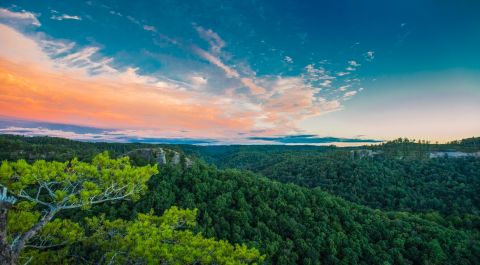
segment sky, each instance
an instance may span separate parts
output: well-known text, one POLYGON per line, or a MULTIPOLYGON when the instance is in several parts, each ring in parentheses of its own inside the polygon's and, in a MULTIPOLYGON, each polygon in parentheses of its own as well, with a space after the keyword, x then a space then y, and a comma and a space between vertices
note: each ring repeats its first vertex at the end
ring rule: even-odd
POLYGON ((480 2, 471 0, 369 1, 249 1, 202 0, 191 1, 13 1, 0 1, 0 133, 55 136, 89 141, 162 142, 203 144, 260 143, 301 144, 362 144, 404 137, 442 142, 480 135, 480 2))

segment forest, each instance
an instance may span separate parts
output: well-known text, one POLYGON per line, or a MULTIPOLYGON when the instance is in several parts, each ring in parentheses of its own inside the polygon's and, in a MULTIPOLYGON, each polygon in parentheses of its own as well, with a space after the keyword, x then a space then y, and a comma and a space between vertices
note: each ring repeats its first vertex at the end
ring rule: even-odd
POLYGON ((429 158, 428 152, 455 150, 465 152, 478 152, 480 138, 465 139, 446 144, 437 144, 401 139, 373 146, 344 148, 328 146, 217 146, 163 145, 81 142, 57 138, 2 135, 0 139, 1 184, 21 199, 13 205, 8 221, 8 229, 2 244, 18 245, 16 238, 45 216, 41 203, 27 200, 26 193, 44 203, 51 197, 48 205, 60 210, 37 235, 30 238, 19 253, 18 263, 43 264, 47 261, 54 264, 480 264, 480 159, 476 157, 454 158, 429 158), (154 161, 133 155, 125 159, 125 154, 140 148, 162 148, 176 151, 193 160, 193 164, 179 163, 154 166, 154 161), (112 196, 104 171, 125 185, 113 195, 133 194, 129 198, 95 203, 112 196), (67 197, 61 190, 78 190, 70 184, 88 175, 98 175, 99 182, 90 177, 82 183, 78 195, 67 197), (50 183, 60 191, 51 195, 43 186, 50 183), (44 174, 46 179, 31 179, 35 170, 44 174), (60 187, 58 182, 69 184, 60 187))

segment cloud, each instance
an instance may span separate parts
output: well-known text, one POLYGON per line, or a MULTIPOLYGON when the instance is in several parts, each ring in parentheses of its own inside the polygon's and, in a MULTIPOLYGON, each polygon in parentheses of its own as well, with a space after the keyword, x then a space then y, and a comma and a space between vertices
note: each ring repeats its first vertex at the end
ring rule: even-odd
POLYGON ((240 76, 239 72, 224 63, 223 63, 221 59, 202 49, 196 46, 193 46, 193 50, 201 57, 219 68, 224 71, 224 72, 228 78, 235 78, 239 80, 244 86, 248 88, 253 95, 257 95, 265 93, 265 89, 258 85, 250 78, 240 76))
POLYGON ((74 42, 68 42, 55 40, 41 39, 40 39, 38 44, 46 53, 52 55, 56 56, 65 54, 65 53, 69 52, 74 48, 75 44, 74 42))
POLYGON ((11 134, 29 136, 47 136, 65 138, 70 139, 92 141, 99 141, 112 142, 116 140, 116 138, 108 135, 91 133, 78 133, 70 131, 50 129, 46 128, 38 127, 18 127, 10 126, 12 127, 0 128, 0 134, 11 134))
POLYGON ((156 32, 156 28, 153 26, 148 25, 144 25, 143 28, 144 30, 149 31, 156 32))
MULTIPOLYGON (((9 134, 26 136, 30 137, 39 136, 45 136, 65 138, 75 140, 94 142, 111 142, 134 143, 178 144, 208 145, 227 144, 338 144, 343 143, 356 144, 362 144, 382 142, 378 140, 354 138, 321 137, 316 135, 311 134, 271 136, 250 136, 243 134, 244 138, 240 137, 235 139, 229 138, 219 140, 208 138, 191 138, 178 136, 188 131, 182 131, 178 132, 176 137, 162 137, 157 131, 141 130, 120 130, 81 126, 25 120, 10 119, 0 117, 0 134, 9 134)), ((354 137, 363 137, 363 135, 358 135, 354 137)))
POLYGON ((35 119, 53 122, 69 123, 73 121, 77 124, 88 126, 104 126, 114 128, 134 129, 138 128, 154 130, 167 134, 173 133, 179 130, 188 129, 193 131, 198 135, 215 135, 220 138, 224 132, 233 131, 240 131, 254 127, 253 121, 247 116, 243 116, 230 106, 223 104, 218 98, 197 93, 185 92, 172 87, 149 84, 149 80, 137 75, 132 69, 130 74, 117 73, 118 78, 114 79, 110 76, 86 77, 73 72, 63 71, 58 73, 44 71, 41 66, 29 66, 13 64, 0 59, 0 103, 2 107, 0 114, 7 116, 28 119, 35 119))
POLYGON ((127 17, 126 15, 127 20, 128 20, 134 24, 139 25, 141 25, 140 21, 137 19, 133 17, 128 15, 127 17))
POLYGON ((243 83, 242 84, 249 88, 251 93, 254 95, 260 95, 265 93, 266 92, 265 88, 262 87, 256 84, 255 83, 252 78, 242 78, 239 80, 243 83))
POLYGON ((351 87, 351 85, 345 85, 341 86, 337 89, 342 92, 345 91, 346 91, 347 88, 351 87))
POLYGON ((340 102, 336 100, 329 100, 316 96, 317 89, 306 84, 304 79, 297 77, 290 77, 288 78, 277 78, 273 81, 269 81, 269 87, 271 87, 271 93, 268 98, 263 103, 264 122, 267 122, 271 127, 271 132, 288 131, 294 130, 297 122, 309 117, 337 110, 340 108, 340 102))
POLYGON ((349 65, 353 67, 357 67, 361 66, 359 63, 353 60, 352 60, 348 62, 349 65))
POLYGON ((290 64, 293 63, 293 59, 291 57, 287 56, 285 56, 284 59, 285 62, 290 64))
POLYGON ((194 27, 200 36, 202 38, 208 42, 209 43, 211 52, 216 53, 220 53, 222 48, 225 47, 225 42, 221 39, 217 33, 210 29, 207 30, 200 26, 198 26, 194 25, 194 27))
POLYGON ((207 84, 208 83, 208 79, 206 77, 198 75, 191 75, 189 78, 191 82, 194 86, 203 86, 207 84))
POLYGON ((46 38, 43 34, 39 34, 31 36, 26 36, 8 26, 0 24, 0 58, 7 59, 12 62, 26 64, 30 64, 41 65, 45 70, 52 71, 64 70, 68 68, 70 70, 76 69, 80 72, 84 72, 84 75, 95 73, 109 73, 113 74, 119 71, 110 66, 113 59, 102 57, 98 54, 99 48, 91 46, 80 48, 73 42, 55 40, 46 38))
POLYGON ((126 132, 111 130, 103 130, 92 128, 93 132, 89 132, 87 127, 74 126, 58 124, 41 123, 31 122, 23 122, 25 127, 9 126, 1 126, 3 122, 0 120, 0 134, 9 134, 26 136, 30 137, 41 136, 57 137, 81 141, 98 142, 110 142, 133 143, 144 143, 167 144, 188 144, 199 145, 214 144, 218 142, 212 139, 192 138, 184 138, 174 137, 168 138, 151 136, 149 137, 143 137, 126 132), (38 128, 36 124, 42 124, 38 128), (72 126, 77 128, 72 130, 72 126), (76 131, 79 127, 81 131, 76 131))
POLYGON ((350 98, 357 94, 357 91, 348 91, 350 92, 346 92, 343 97, 346 99, 350 98))
POLYGON ((210 53, 196 46, 193 46, 193 50, 201 57, 224 71, 228 78, 238 78, 241 76, 240 75, 236 70, 225 64, 218 58, 210 53))
MULTIPOLYGON (((208 51, 192 45, 193 52, 225 73, 229 84, 218 84, 218 80, 212 80, 199 73, 186 73, 177 81, 157 75, 146 75, 136 66, 124 66, 121 70, 115 67, 114 58, 103 56, 100 48, 93 46, 80 46, 73 42, 52 39, 40 34, 28 36, 0 23, 0 110, 0 115, 25 119, 40 120, 53 123, 71 123, 83 126, 104 127, 141 134, 146 138, 171 138, 183 130, 185 138, 200 139, 225 138, 231 135, 251 134, 253 130, 258 135, 286 134, 296 130, 298 122, 306 118, 342 109, 345 92, 330 88, 341 86, 340 81, 325 68, 308 65, 300 75, 290 77, 274 76, 257 76, 247 65, 235 68, 223 62, 223 54, 214 54, 212 47, 208 51)), ((214 36, 213 31, 205 31, 202 33, 214 36)), ((218 47, 223 46, 214 41, 218 47)))
POLYGON ((82 20, 82 18, 78 16, 74 16, 65 14, 61 15, 58 15, 60 16, 54 15, 53 14, 50 18, 53 20, 61 21, 64 20, 78 20, 78 21, 82 20))
POLYGON ((52 70, 54 65, 50 64, 51 61, 47 54, 43 51, 41 46, 37 44, 34 40, 30 38, 25 36, 12 28, 4 24, 0 24, 0 57, 4 58, 8 58, 9 61, 16 63, 30 63, 41 64, 45 67, 52 70))
POLYGON ((22 118, 31 118, 53 122, 72 123, 89 126, 106 126, 114 128, 146 128, 173 132, 184 129, 189 129, 199 135, 208 135, 213 134, 219 137, 224 133, 231 131, 242 131, 255 127, 253 117, 244 114, 241 104, 234 106, 223 98, 207 93, 187 92, 180 89, 179 85, 153 77, 138 74, 136 68, 130 67, 123 71, 118 70, 107 64, 111 59, 98 56, 99 48, 87 47, 73 51, 55 59, 50 58, 42 48, 39 42, 27 37, 4 25, 0 25, 0 88, 0 115, 22 118), (92 76, 91 72, 97 69, 103 69, 92 76))
POLYGON ((370 139, 348 138, 326 137, 322 137, 315 135, 305 134, 307 135, 292 135, 269 137, 250 137, 249 140, 258 140, 278 143, 287 144, 322 144, 343 143, 377 143, 383 141, 370 139))
POLYGON ((373 51, 368 51, 365 53, 364 54, 365 61, 366 60, 370 62, 374 60, 375 56, 375 52, 373 51))
POLYGON ((7 9, 1 8, 0 9, 0 18, 1 20, 12 21, 16 23, 24 23, 39 27, 41 26, 41 24, 34 13, 28 12, 24 10, 23 10, 19 12, 14 12, 7 9))
POLYGON ((305 67, 305 68, 308 74, 308 79, 311 81, 327 80, 336 79, 336 77, 330 75, 330 72, 328 71, 323 67, 315 67, 315 65, 314 64, 310 64, 305 67))
POLYGON ((114 10, 110 10, 109 12, 111 15, 115 15, 120 17, 124 17, 123 16, 121 13, 114 10))
POLYGON ((325 87, 330 87, 332 83, 332 81, 330 80, 324 80, 321 84, 320 82, 320 86, 325 87))

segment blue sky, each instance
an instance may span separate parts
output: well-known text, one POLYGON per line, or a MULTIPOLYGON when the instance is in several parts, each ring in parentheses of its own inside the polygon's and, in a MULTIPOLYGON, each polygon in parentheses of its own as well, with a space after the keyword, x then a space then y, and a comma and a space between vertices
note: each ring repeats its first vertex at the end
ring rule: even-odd
MULTIPOLYGON (((11 95, 1 116, 25 120, 40 122, 69 124, 122 131, 139 138, 163 138, 212 139, 227 143, 307 134, 345 138, 386 139, 405 137, 444 141, 480 134, 480 131, 480 86, 480 15, 480 2, 462 0, 457 1, 129 1, 3 1, 0 5, 0 19, 4 37, 1 58, 10 63, 40 66, 62 76, 53 78, 46 72, 16 68, 6 63, 2 70, 6 76, 19 76, 33 84, 42 76, 43 83, 55 82, 82 87, 94 97, 111 97, 112 93, 122 97, 106 105, 99 104, 95 99, 78 102, 68 114, 64 107, 23 106, 27 108, 39 107, 37 112, 22 112, 15 108, 11 95), (109 77, 120 83, 103 91, 99 86, 109 77), (161 95, 150 96, 149 90, 161 86, 161 95), (137 110, 143 101, 149 110, 137 110), (24 46, 29 58, 23 59, 24 46), (117 107, 124 104, 126 110, 117 107)), ((39 89, 68 94, 60 98, 70 102, 69 97, 80 98, 76 91, 66 91, 52 86, 39 89)), ((19 102, 48 102, 44 95, 34 95, 27 99, 18 94, 14 98, 19 102)), ((24 92, 30 89, 8 83, 8 88, 24 92)))

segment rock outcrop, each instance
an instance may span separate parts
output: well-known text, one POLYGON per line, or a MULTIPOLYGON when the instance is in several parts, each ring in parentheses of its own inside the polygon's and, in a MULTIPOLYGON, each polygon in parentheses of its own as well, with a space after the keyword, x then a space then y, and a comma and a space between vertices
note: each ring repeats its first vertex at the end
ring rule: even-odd
POLYGON ((372 157, 378 155, 382 153, 382 151, 375 151, 367 149, 360 149, 358 150, 352 150, 350 151, 351 155, 351 158, 354 159, 358 158, 360 159, 366 157, 372 157))
POLYGON ((436 152, 430 152, 429 154, 429 158, 458 158, 471 157, 475 157, 480 158, 480 151, 478 152, 471 152, 451 151, 446 151, 440 152, 442 151, 438 151, 436 152))
POLYGON ((135 160, 141 159, 148 163, 156 163, 159 165, 164 165, 169 164, 178 165, 183 162, 186 167, 189 167, 193 165, 193 163, 191 159, 182 154, 177 151, 169 149, 158 147, 160 148, 148 148, 136 149, 124 154, 135 160))

